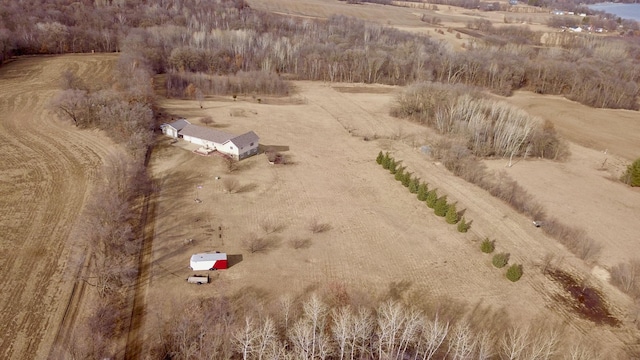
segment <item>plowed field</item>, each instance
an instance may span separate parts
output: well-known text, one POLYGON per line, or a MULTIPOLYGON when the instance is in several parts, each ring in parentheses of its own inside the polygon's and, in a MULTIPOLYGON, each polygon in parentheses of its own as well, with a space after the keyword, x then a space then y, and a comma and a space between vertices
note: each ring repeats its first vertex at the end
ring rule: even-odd
POLYGON ((42 359, 47 357, 52 348, 73 289, 78 268, 83 262, 81 256, 75 261, 70 261, 71 256, 82 255, 85 251, 76 241, 82 234, 75 233, 76 219, 82 208, 101 160, 112 145, 104 134, 79 130, 67 123, 59 121, 48 109, 49 101, 59 89, 60 77, 64 70, 69 70, 86 79, 100 80, 109 76, 116 57, 109 55, 70 55, 66 56, 22 58, 0 67, 0 183, 0 359, 42 359))

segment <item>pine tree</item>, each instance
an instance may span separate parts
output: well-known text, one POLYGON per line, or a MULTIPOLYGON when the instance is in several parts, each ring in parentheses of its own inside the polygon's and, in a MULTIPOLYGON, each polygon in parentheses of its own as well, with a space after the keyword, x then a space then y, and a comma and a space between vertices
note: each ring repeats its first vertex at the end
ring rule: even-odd
POLYGON ((401 181, 403 185, 403 186, 408 187, 410 182, 412 178, 412 173, 408 172, 405 172, 403 178, 401 181))
POLYGON ((509 267, 506 273, 506 276, 510 281, 515 282, 519 280, 522 277, 523 271, 522 265, 518 264, 513 264, 513 265, 509 267))
POLYGON ((446 215, 448 208, 447 199, 446 195, 444 195, 436 201, 434 208, 434 213, 438 216, 442 217, 446 216, 446 215))
POLYGON ((428 191, 427 196, 425 201, 428 207, 433 209, 438 199, 437 191, 435 188, 434 190, 428 191))
POLYGON ((404 176, 404 169, 405 171, 406 167, 399 167, 396 172, 394 178, 398 181, 402 181, 402 180, 404 176))
POLYGON ((420 183, 419 187, 418 185, 417 197, 419 201, 425 201, 427 197, 428 191, 428 187, 427 183, 420 183))
POLYGON ((458 231, 462 233, 466 233, 468 230, 470 226, 466 221, 464 217, 462 217, 457 226, 458 231))
POLYGON ((456 224, 459 220, 459 216, 458 216, 455 204, 450 204, 448 207, 445 217, 447 223, 452 224, 456 224))
POLYGON ((623 176, 623 181, 633 187, 640 187, 640 158, 636 160, 628 167, 626 172, 623 176))
POLYGON ((377 156, 376 160, 377 164, 381 165, 384 158, 384 155, 382 151, 381 150, 377 156))
POLYGON ((384 169, 389 169, 391 159, 388 152, 386 153, 385 154, 381 164, 384 169))
POLYGON ((413 177, 415 178, 411 178, 408 188, 410 193, 415 194, 417 193, 419 188, 420 180, 419 178, 413 177))
POLYGON ((389 168, 388 168, 391 174, 395 174, 397 172, 398 164, 395 160, 396 159, 391 158, 389 164, 389 168))

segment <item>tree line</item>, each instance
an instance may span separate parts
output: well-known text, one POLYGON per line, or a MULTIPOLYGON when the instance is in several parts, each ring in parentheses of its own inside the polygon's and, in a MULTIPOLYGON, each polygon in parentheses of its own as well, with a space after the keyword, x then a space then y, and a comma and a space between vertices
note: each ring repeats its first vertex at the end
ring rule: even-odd
POLYGON ((542 33, 516 37, 509 35, 515 31, 504 31, 509 43, 487 40, 473 39, 465 51, 459 51, 426 36, 413 34, 343 16, 333 16, 325 20, 295 18, 253 10, 240 0, 201 3, 194 0, 136 4, 124 1, 83 3, 62 1, 55 4, 2 0, 7 5, 1 15, 0 30, 3 59, 12 54, 24 54, 101 51, 125 51, 126 47, 139 49, 155 73, 197 73, 234 76, 240 72, 260 71, 270 74, 285 74, 294 79, 348 82, 380 83, 402 85, 428 80, 446 83, 458 83, 485 88, 505 96, 520 88, 547 94, 559 94, 593 107, 636 109, 640 76, 637 46, 625 41, 612 57, 607 56, 610 45, 608 40, 573 34, 572 39, 545 47, 542 33), (30 13, 35 21, 21 21, 23 13, 30 13), (525 41, 514 46, 513 41, 525 41))
POLYGON ((364 359, 539 359, 598 359, 608 357, 625 358, 624 351, 609 349, 609 353, 603 354, 598 340, 587 343, 581 334, 548 320, 526 323, 512 321, 506 313, 481 304, 472 305, 426 296, 418 292, 400 290, 402 284, 391 284, 388 293, 380 297, 360 294, 339 284, 324 286, 319 292, 298 295, 284 294, 268 301, 257 294, 255 289, 244 289, 234 295, 196 300, 178 307, 169 317, 158 321, 155 325, 157 332, 151 342, 150 358, 193 359, 325 359, 329 360, 364 359))

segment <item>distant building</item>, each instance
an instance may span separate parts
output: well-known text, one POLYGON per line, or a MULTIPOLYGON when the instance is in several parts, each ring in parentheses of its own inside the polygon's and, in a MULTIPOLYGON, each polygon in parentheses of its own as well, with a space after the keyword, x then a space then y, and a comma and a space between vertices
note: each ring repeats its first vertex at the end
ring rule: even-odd
POLYGON ((220 131, 210 128, 191 124, 186 119, 181 119, 171 123, 161 125, 163 134, 176 139, 181 138, 188 142, 203 146, 209 152, 217 151, 224 154, 239 160, 255 155, 258 151, 259 137, 252 131, 239 135, 235 135, 220 131))

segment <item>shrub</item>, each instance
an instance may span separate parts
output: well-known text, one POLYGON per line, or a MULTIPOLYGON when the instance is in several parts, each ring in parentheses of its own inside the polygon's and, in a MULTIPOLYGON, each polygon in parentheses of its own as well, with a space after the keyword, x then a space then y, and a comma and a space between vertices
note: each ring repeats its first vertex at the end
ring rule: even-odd
POLYGON ((522 265, 518 264, 514 264, 509 267, 507 271, 506 276, 510 281, 515 282, 519 280, 522 276, 523 274, 523 270, 522 265))
POLYGON ((447 203, 447 199, 446 195, 444 195, 436 201, 434 208, 434 212, 436 216, 445 217, 447 213, 449 206, 447 203))
POLYGON ((481 244, 480 248, 483 253, 492 253, 495 249, 495 241, 488 238, 485 238, 481 244))
POLYGON ((428 191, 425 202, 429 208, 435 208, 436 203, 438 199, 437 191, 435 188, 434 190, 428 191))
POLYGON ((404 177, 404 170, 407 168, 405 167, 399 167, 396 172, 394 178, 398 181, 402 181, 404 177))
POLYGON ((470 223, 467 223, 464 217, 462 217, 457 226, 458 231, 462 233, 466 233, 470 227, 470 223))
POLYGON ((446 212, 445 219, 448 224, 455 224, 459 221, 459 217, 456 208, 455 204, 450 204, 452 205, 449 205, 447 210, 446 212))
POLYGON ((631 165, 629 165, 625 173, 622 178, 623 182, 633 187, 640 187, 640 158, 636 159, 631 165))
POLYGON ((408 188, 410 193, 415 194, 417 194, 420 184, 420 179, 415 177, 410 179, 408 188))
POLYGON ((510 254, 508 253, 499 253, 493 256, 492 263, 493 265, 498 268, 502 268, 507 265, 509 260, 510 254))
POLYGON ((428 191, 428 187, 427 183, 420 183, 418 187, 417 196, 418 200, 423 201, 425 201, 427 197, 428 191))
POLYGON ((384 158, 384 155, 382 151, 380 151, 376 159, 377 164, 382 165, 382 162, 384 158))

